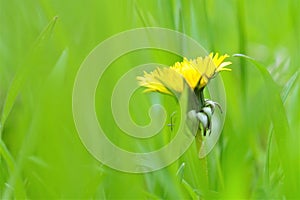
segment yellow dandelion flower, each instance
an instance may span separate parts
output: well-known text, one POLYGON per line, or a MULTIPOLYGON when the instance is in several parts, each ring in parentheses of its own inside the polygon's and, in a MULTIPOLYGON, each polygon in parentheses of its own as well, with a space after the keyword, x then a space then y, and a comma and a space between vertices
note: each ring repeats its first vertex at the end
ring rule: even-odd
POLYGON ((192 60, 188 60, 186 57, 182 62, 177 62, 169 68, 157 69, 150 73, 144 72, 144 76, 140 77, 137 77, 140 85, 146 88, 145 92, 156 91, 163 93, 170 94, 175 92, 179 92, 179 93, 183 91, 183 78, 187 83, 192 90, 198 89, 202 89, 208 84, 209 80, 213 78, 218 72, 223 71, 231 71, 231 69, 225 67, 231 64, 231 62, 223 62, 226 58, 230 57, 226 54, 220 57, 218 53, 214 55, 212 52, 209 56, 201 57, 192 60))
POLYGON ((231 69, 225 67, 231 64, 231 62, 223 62, 225 59, 229 57, 226 53, 225 55, 219 57, 219 55, 217 52, 214 56, 213 53, 210 53, 210 55, 203 58, 204 57, 199 57, 194 60, 193 59, 192 67, 196 69, 199 72, 200 76, 198 84, 197 83, 197 88, 199 88, 200 89, 205 87, 211 78, 212 79, 218 72, 223 71, 231 71, 231 69))
POLYGON ((180 74, 170 68, 158 68, 156 69, 150 73, 144 72, 144 76, 141 76, 137 77, 137 81, 138 80, 140 85, 146 88, 144 92, 150 92, 155 91, 168 94, 180 93, 183 91, 183 87, 184 83, 182 78, 180 74))
POLYGON ((193 62, 191 59, 190 61, 185 58, 184 58, 183 62, 176 62, 172 67, 171 65, 171 69, 177 72, 182 75, 191 88, 195 89, 194 88, 198 85, 197 84, 201 75, 197 70, 196 68, 192 67, 193 63, 193 62))

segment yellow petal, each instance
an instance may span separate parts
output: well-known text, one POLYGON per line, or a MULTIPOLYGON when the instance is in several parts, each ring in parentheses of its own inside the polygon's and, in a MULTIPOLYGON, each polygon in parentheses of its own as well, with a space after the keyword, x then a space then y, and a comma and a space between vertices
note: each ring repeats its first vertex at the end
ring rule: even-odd
POLYGON ((217 68, 216 72, 223 71, 231 71, 231 69, 229 68, 224 68, 227 66, 232 64, 232 63, 228 61, 229 62, 224 62, 220 64, 221 65, 217 68))

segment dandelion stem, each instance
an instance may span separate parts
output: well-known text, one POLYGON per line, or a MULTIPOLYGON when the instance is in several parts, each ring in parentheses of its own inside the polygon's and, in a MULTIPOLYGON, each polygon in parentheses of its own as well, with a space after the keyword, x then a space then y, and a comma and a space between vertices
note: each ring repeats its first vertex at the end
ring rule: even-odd
MULTIPOLYGON (((201 176, 199 177, 201 185, 201 189, 206 192, 207 190, 208 192, 209 185, 209 181, 207 157, 206 157, 199 159, 200 165, 201 176)), ((195 93, 198 98, 199 104, 199 109, 201 109, 204 105, 204 94, 203 92, 204 88, 200 88, 195 90, 195 93)), ((199 150, 202 144, 201 145, 203 139, 202 134, 200 129, 199 129, 196 136, 196 141, 197 149, 199 150)))
POLYGON ((199 104, 199 109, 201 109, 204 105, 205 100, 204 99, 204 93, 203 92, 204 88, 200 88, 202 89, 197 89, 196 88, 195 93, 198 98, 199 104))

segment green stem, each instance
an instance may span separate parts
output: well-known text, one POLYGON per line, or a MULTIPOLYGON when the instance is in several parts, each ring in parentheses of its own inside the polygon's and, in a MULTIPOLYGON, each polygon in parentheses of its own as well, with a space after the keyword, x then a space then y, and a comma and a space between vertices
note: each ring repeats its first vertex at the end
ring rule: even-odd
POLYGON ((203 92, 204 88, 199 88, 201 89, 197 89, 196 88, 195 93, 198 98, 199 102, 199 109, 201 109, 204 105, 205 101, 204 97, 204 93, 203 92))
MULTIPOLYGON (((198 178, 199 178, 199 183, 201 184, 201 188, 205 193, 208 191, 209 187, 209 179, 207 157, 203 157, 205 158, 201 158, 199 162, 200 162, 200 169, 198 169, 202 172, 198 178)), ((199 109, 201 109, 204 105, 205 101, 204 96, 204 91, 203 93, 204 88, 200 88, 195 90, 195 93, 198 98, 199 104, 199 109)), ((202 134, 200 129, 199 129, 196 136, 196 146, 199 151, 202 144, 203 139, 202 134)))
POLYGON ((208 161, 207 157, 203 157, 205 158, 200 159, 200 165, 201 169, 199 169, 203 172, 203 176, 200 178, 202 178, 201 182, 204 190, 206 194, 207 191, 208 193, 209 187, 209 177, 208 168, 208 164, 207 160, 208 161))

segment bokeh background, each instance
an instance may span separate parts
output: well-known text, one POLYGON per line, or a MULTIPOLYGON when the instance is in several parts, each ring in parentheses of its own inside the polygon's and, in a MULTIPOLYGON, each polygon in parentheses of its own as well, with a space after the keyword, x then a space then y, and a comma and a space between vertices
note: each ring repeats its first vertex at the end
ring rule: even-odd
MULTIPOLYGON (((299 105, 300 91, 298 74, 300 61, 300 9, 298 0, 230 0, 226 1, 216 0, 209 1, 153 0, 149 1, 135 0, 120 1, 114 0, 86 1, 32 0, 23 1, 13 0, 0 0, 0 108, 1 114, 0 131, 0 198, 41 198, 158 199, 239 198, 300 198, 300 109, 299 105), (177 161, 170 166, 161 170, 145 174, 130 174, 117 171, 103 165, 90 155, 79 139, 72 116, 72 91, 76 73, 84 59, 95 46, 110 36, 129 29, 148 26, 163 27, 182 32, 192 37, 210 51, 230 54, 244 54, 253 58, 230 57, 232 72, 222 74, 226 90, 227 100, 227 112, 225 125, 219 141, 212 152, 203 160, 199 160, 195 144, 177 161)), ((182 58, 169 53, 155 50, 145 50, 131 53, 118 59, 109 69, 99 84, 96 101, 97 114, 111 140, 125 148, 134 147, 116 126, 110 110, 110 96, 115 83, 126 71, 139 64, 155 62, 171 65, 182 58)), ((157 102, 165 106, 169 117, 176 108, 176 103, 172 98, 159 94, 142 94, 141 90, 136 92, 130 104, 132 118, 139 124, 149 124, 147 112, 151 103, 157 102)), ((139 149, 146 150, 159 148, 168 142, 172 135, 167 123, 160 136, 150 143, 142 140, 139 144, 139 149)))

